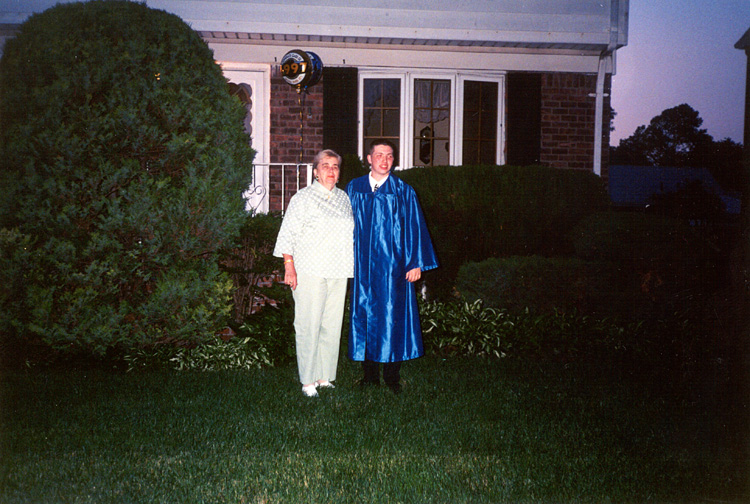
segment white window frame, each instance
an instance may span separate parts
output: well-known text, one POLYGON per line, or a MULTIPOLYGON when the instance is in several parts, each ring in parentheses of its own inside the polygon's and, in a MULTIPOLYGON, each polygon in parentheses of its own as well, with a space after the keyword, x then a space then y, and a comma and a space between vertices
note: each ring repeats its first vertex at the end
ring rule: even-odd
POLYGON ((358 102, 358 150, 366 155, 363 144, 364 122, 363 90, 365 79, 398 79, 401 83, 401 93, 400 106, 401 110, 399 159, 394 164, 397 169, 413 167, 414 143, 414 112, 413 99, 414 83, 416 79, 448 80, 451 84, 451 106, 449 160, 450 165, 460 165, 462 160, 464 97, 464 81, 475 81, 494 82, 498 84, 497 140, 496 164, 505 164, 505 135, 504 122, 505 72, 465 72, 441 70, 409 71, 395 71, 389 68, 360 68, 358 74, 359 97, 358 102))
POLYGON ((399 159, 394 161, 394 165, 398 167, 403 166, 404 156, 404 148, 403 141, 406 124, 405 123, 404 112, 407 101, 405 93, 405 73, 401 72, 394 72, 391 70, 367 70, 358 72, 358 151, 363 153, 363 160, 366 162, 367 153, 366 148, 363 144, 364 130, 364 81, 367 79, 396 79, 400 80, 401 86, 400 101, 399 106, 401 111, 399 124, 400 134, 400 140, 399 159))
POLYGON ((505 165, 505 140, 506 134, 504 126, 505 110, 505 72, 497 75, 466 73, 459 74, 458 79, 457 99, 460 100, 460 116, 461 120, 457 121, 457 145, 455 149, 457 154, 457 159, 463 159, 463 121, 464 85, 466 81, 470 81, 493 82, 498 84, 498 94, 497 101, 498 105, 496 131, 496 164, 501 165, 505 165))
POLYGON ((405 109, 406 123, 408 126, 408 146, 406 159, 409 160, 408 167, 415 166, 411 163, 414 158, 414 140, 415 136, 414 125, 414 103, 413 98, 415 83, 416 80, 449 80, 451 88, 451 99, 449 133, 450 137, 449 144, 449 165, 457 165, 456 150, 455 145, 457 121, 456 122, 457 105, 456 92, 457 76, 456 72, 411 72, 407 74, 409 105, 409 109, 405 109))

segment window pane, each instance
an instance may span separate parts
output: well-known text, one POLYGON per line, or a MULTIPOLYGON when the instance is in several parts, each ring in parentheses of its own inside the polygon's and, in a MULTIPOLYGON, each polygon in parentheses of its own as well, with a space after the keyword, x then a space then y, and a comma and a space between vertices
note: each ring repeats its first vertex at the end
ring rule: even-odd
POLYGON ((364 83, 363 104, 365 108, 374 107, 378 106, 378 102, 382 96, 382 80, 365 79, 364 83))
POLYGON ((431 100, 431 81, 425 80, 415 80, 415 98, 414 103, 416 108, 430 108, 431 100))
POLYGON ((440 107, 447 107, 451 101, 449 99, 450 95, 450 82, 446 80, 442 81, 433 81, 434 85, 434 95, 439 98, 433 101, 434 105, 440 107))
POLYGON ((463 146, 463 159, 462 163, 465 165, 471 165, 480 164, 478 157, 478 142, 471 140, 465 140, 463 146))
POLYGON ((391 108, 400 108, 400 96, 401 86, 400 79, 382 79, 383 87, 383 106, 391 108))
POLYGON ((363 147, 362 158, 366 157, 371 141, 377 138, 386 138, 398 145, 400 134, 400 101, 401 79, 364 79, 363 86, 363 147))
POLYGON ((434 166, 438 164, 447 165, 449 158, 448 146, 450 139, 450 121, 451 89, 449 80, 415 79, 414 84, 414 120, 413 127, 414 153, 412 163, 416 166, 434 166))
POLYGON ((424 166, 428 165, 432 159, 432 147, 433 143, 432 140, 415 139, 414 146, 414 158, 415 156, 414 166, 424 166))
POLYGON ((386 137, 398 137, 400 132, 400 110, 383 110, 383 130, 382 134, 386 137))
POLYGON ((480 126, 480 134, 481 138, 485 140, 494 139, 496 136, 497 123, 496 119, 497 115, 496 111, 483 109, 483 110, 480 114, 481 121, 480 126))
POLYGON ((481 96, 481 108, 486 111, 497 111, 497 107, 498 91, 496 83, 483 82, 481 88, 482 89, 481 96))
POLYGON ((448 138, 450 133, 450 127, 449 122, 447 116, 444 120, 434 121, 434 132, 435 130, 434 136, 437 137, 448 138))
POLYGON ((445 140, 436 140, 434 146, 435 144, 435 150, 433 154, 433 166, 444 166, 449 164, 449 142, 446 138, 445 140))
POLYGON ((382 136, 382 130, 381 111, 377 109, 368 111, 365 115, 364 128, 364 135, 367 137, 377 137, 382 136))
POLYGON ((480 109, 480 89, 479 82, 472 81, 468 81, 465 83, 464 94, 464 108, 472 110, 476 110, 480 109))
POLYGON ((465 110, 464 113, 464 123, 463 131, 464 139, 475 139, 479 137, 479 111, 472 112, 465 110))
POLYGON ((481 164, 488 164, 492 165, 496 164, 496 141, 482 141, 480 144, 480 160, 481 164))
POLYGON ((388 137, 388 138, 394 145, 396 149, 394 153, 394 167, 398 166, 399 164, 400 140, 398 137, 392 138, 393 137, 388 137))
POLYGON ((463 149, 463 158, 462 163, 467 164, 479 163, 486 164, 496 164, 497 145, 498 83, 492 82, 466 81, 464 89, 464 114, 463 123, 464 127, 462 143, 463 149))

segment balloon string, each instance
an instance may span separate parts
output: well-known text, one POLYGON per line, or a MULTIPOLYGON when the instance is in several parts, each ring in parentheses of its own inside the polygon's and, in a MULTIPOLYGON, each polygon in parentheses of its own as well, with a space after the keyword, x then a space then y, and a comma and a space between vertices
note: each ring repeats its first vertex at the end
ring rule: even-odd
POLYGON ((303 124, 304 120, 303 116, 304 106, 304 93, 301 91, 298 95, 298 102, 300 110, 300 145, 299 160, 298 164, 302 165, 303 157, 303 124))

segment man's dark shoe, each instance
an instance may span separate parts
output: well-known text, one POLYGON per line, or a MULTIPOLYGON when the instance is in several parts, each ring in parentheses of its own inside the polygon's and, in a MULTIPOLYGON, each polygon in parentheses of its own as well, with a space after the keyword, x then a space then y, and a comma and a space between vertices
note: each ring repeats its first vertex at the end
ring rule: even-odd
POLYGON ((402 387, 399 382, 395 384, 388 384, 389 389, 395 394, 400 394, 402 390, 402 387))

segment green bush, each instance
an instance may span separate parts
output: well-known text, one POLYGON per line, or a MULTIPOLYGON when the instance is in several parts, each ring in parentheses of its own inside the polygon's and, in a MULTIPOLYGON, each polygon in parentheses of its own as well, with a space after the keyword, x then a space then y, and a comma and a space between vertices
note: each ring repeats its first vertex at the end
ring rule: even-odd
POLYGON ((342 162, 338 187, 345 190, 347 184, 353 179, 369 173, 369 171, 362 159, 355 154, 342 154, 342 162))
POLYGON ((171 339, 127 349, 123 355, 129 371, 146 368, 166 367, 181 371, 189 370, 210 371, 233 369, 247 369, 281 365, 294 359, 296 352, 293 326, 294 314, 291 296, 285 288, 286 294, 276 296, 280 299, 278 308, 265 306, 258 312, 247 317, 244 323, 239 326, 235 335, 227 338, 217 335, 200 342, 192 343, 171 339))
POLYGON ((484 356, 501 358, 507 356, 513 349, 515 324, 507 311, 484 307, 481 299, 471 303, 459 303, 425 302, 419 307, 426 351, 431 354, 449 357, 460 355, 484 356))
POLYGON ((529 308, 532 313, 542 313, 557 310, 567 311, 576 310, 586 312, 599 296, 611 286, 612 271, 609 264, 601 262, 589 262, 576 258, 546 258, 538 256, 516 256, 505 258, 492 258, 479 262, 468 262, 461 266, 457 279, 456 288, 461 297, 468 302, 482 300, 486 306, 506 308, 512 311, 521 311, 529 308))
MULTIPOLYGON (((623 325, 610 319, 593 317, 576 312, 551 312, 534 314, 527 310, 512 312, 506 309, 486 307, 480 299, 473 302, 425 302, 420 306, 425 348, 428 353, 446 357, 461 356, 472 356, 528 358, 545 358, 572 360, 581 357, 601 356, 609 358, 641 356, 649 352, 656 356, 654 340, 643 324, 631 321, 623 325)), ((653 334, 662 335, 663 324, 654 329, 653 334)))
POLYGON ((233 294, 233 320, 239 324, 252 313, 253 304, 255 300, 269 295, 268 288, 259 285, 260 280, 267 280, 274 277, 274 273, 282 269, 281 260, 272 255, 282 220, 279 215, 269 214, 259 214, 255 215, 247 215, 241 228, 237 246, 223 253, 222 266, 225 271, 230 274, 234 287, 233 294))
POLYGON ((483 166, 459 166, 399 171, 397 175, 413 186, 419 195, 441 267, 424 275, 428 285, 440 295, 450 291, 463 262, 516 255, 566 255, 573 251, 569 233, 580 220, 593 213, 608 208, 609 201, 601 179, 592 173, 541 167, 483 166))
POLYGON ((253 154, 242 125, 245 110, 228 92, 226 81, 205 42, 178 17, 131 1, 94 1, 59 5, 29 18, 6 44, 0 66, 0 199, 0 228, 4 228, 0 284, 4 284, 2 331, 40 337, 57 348, 104 352, 113 346, 156 341, 167 335, 181 339, 203 339, 222 326, 229 312, 230 282, 218 266, 217 251, 232 244, 244 219, 243 191, 248 185, 253 154))
POLYGON ((694 383, 710 375, 715 379, 726 370, 721 360, 726 359, 726 349, 716 337, 715 329, 721 317, 710 307, 668 313, 663 317, 644 321, 619 319, 587 315, 577 311, 565 312, 557 311, 535 314, 527 310, 512 312, 506 309, 486 307, 480 299, 474 302, 422 302, 420 308, 426 353, 443 357, 476 356, 544 361, 584 362, 588 366, 593 362, 608 363, 619 367, 620 371, 638 376, 645 371, 642 378, 662 380, 670 386, 694 383))
POLYGON ((611 290, 639 290, 654 296, 669 295, 682 290, 708 287, 716 276, 716 264, 713 259, 712 248, 694 229, 678 219, 634 212, 603 212, 594 214, 583 220, 574 229, 571 234, 576 256, 586 260, 603 261, 617 265, 619 274, 611 290))
POLYGON ((292 299, 291 290, 285 287, 278 287, 274 297, 277 301, 277 307, 265 307, 259 312, 245 318, 244 323, 237 329, 238 337, 249 337, 259 342, 266 348, 271 365, 276 365, 288 362, 294 359, 296 353, 294 325, 294 304, 292 299))
POLYGON ((236 336, 226 339, 218 335, 199 343, 189 343, 174 339, 140 346, 126 352, 125 359, 129 369, 166 366, 179 370, 198 370, 211 371, 225 369, 247 369, 255 367, 272 366, 287 362, 295 357, 295 347, 293 323, 294 311, 292 295, 287 286, 274 283, 273 278, 281 266, 281 260, 272 255, 282 218, 278 214, 247 214, 240 231, 240 237, 236 246, 221 252, 221 267, 230 276, 233 286, 233 316, 228 325, 236 332, 236 336), (259 310, 253 306, 255 301, 261 299, 276 301, 276 307, 265 305, 259 310))
POLYGON ((644 320, 670 318, 674 312, 700 313, 712 294, 723 280, 721 252, 701 228, 694 228, 677 219, 650 214, 630 212, 601 212, 582 220, 571 234, 577 257, 589 261, 611 263, 613 274, 609 288, 598 296, 597 312, 611 316, 644 320))
POLYGON ((718 194, 699 180, 692 180, 682 185, 672 192, 656 194, 650 198, 649 212, 669 216, 688 221, 708 223, 718 222, 727 218, 726 205, 718 194))

